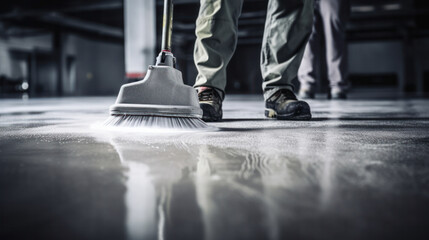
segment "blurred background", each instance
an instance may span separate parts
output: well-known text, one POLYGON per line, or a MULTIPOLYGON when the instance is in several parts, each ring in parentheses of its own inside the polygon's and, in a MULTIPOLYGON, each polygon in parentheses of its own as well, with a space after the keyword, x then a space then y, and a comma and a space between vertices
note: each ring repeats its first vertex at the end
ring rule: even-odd
MULTIPOLYGON (((116 95, 121 84, 143 78, 148 64, 153 64, 160 47, 162 12, 162 0, 16 0, 0 2, 0 98, 21 97, 94 96, 116 95)), ((351 0, 351 18, 347 25, 349 77, 352 85, 351 92, 358 96, 387 97, 427 97, 429 92, 429 23, 429 5, 426 0, 351 0)), ((253 94, 261 93, 261 76, 259 68, 259 55, 268 0, 245 0, 242 14, 239 24, 239 40, 237 49, 228 69, 228 78, 227 93, 253 94)), ((178 60, 178 67, 182 72, 186 84, 193 85, 196 74, 192 54, 195 37, 194 32, 199 6, 199 0, 175 0, 173 35, 173 51, 178 60)), ((326 92, 328 87, 326 73, 320 72, 320 78, 324 81, 316 88, 319 93, 326 92)))

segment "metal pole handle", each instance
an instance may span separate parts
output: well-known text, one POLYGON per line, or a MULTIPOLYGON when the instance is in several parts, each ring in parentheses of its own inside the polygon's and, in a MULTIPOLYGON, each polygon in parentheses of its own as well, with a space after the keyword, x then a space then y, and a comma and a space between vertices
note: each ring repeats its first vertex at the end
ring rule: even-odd
POLYGON ((161 50, 163 51, 167 51, 171 52, 171 44, 172 28, 173 22, 172 24, 173 16, 173 0, 164 0, 163 24, 162 37, 162 43, 161 50))

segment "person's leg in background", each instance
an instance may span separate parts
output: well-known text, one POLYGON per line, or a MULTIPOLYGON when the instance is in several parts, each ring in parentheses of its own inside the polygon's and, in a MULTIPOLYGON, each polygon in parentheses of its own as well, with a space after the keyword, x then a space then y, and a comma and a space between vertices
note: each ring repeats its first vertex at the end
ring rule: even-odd
POLYGON ((226 80, 226 68, 236 48, 237 43, 238 21, 241 12, 243 0, 201 0, 199 15, 196 22, 196 40, 194 52, 194 60, 198 73, 194 87, 198 89, 199 93, 200 106, 203 110, 203 120, 208 121, 218 121, 222 119, 222 102, 225 92, 226 80))
POLYGON ((330 92, 329 97, 336 99, 346 99, 346 91, 348 86, 347 75, 347 46, 345 36, 345 30, 350 11, 350 7, 349 0, 320 0, 320 11, 323 23, 325 36, 326 56, 326 61, 328 76, 330 83, 330 92))
POLYGON ((311 118, 310 108, 307 103, 297 100, 294 94, 294 87, 292 82, 297 78, 297 74, 304 52, 306 45, 312 30, 313 22, 313 0, 270 0, 268 4, 268 9, 262 48, 261 53, 261 69, 263 80, 263 88, 266 105, 265 115, 270 118, 285 119, 307 119, 311 118))
POLYGON ((300 84, 299 97, 303 99, 315 99, 315 90, 318 78, 317 74, 320 69, 317 68, 318 64, 317 65, 321 51, 320 48, 324 38, 323 27, 320 12, 320 0, 314 0, 314 21, 311 35, 308 43, 305 50, 303 59, 300 67, 298 73, 298 77, 300 84))

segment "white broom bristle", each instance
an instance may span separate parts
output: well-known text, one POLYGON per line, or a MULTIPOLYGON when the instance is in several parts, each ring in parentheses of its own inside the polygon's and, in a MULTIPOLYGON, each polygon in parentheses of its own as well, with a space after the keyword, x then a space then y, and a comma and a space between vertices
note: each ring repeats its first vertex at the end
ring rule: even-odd
POLYGON ((199 118, 173 117, 150 116, 130 115, 111 115, 103 124, 104 126, 111 127, 137 128, 151 128, 174 129, 202 129, 209 128, 209 126, 199 118))

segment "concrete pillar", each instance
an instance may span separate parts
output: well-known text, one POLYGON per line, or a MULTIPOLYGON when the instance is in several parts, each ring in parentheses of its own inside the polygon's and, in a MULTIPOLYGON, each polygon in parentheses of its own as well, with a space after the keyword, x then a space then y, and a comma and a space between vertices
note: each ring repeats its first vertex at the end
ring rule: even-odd
POLYGON ((125 46, 125 60, 126 80, 129 82, 141 79, 145 76, 148 66, 149 65, 153 65, 155 62, 156 34, 156 0, 124 0, 125 46))
POLYGON ((12 73, 11 75, 11 58, 8 45, 7 40, 3 40, 0 36, 0 76, 9 77, 11 77, 12 73))

